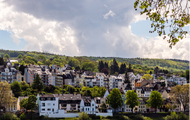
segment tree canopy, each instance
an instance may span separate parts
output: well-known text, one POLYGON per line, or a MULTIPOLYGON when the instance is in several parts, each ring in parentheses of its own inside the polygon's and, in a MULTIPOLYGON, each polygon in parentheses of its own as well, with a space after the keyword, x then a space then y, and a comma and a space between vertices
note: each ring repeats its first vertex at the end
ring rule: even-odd
POLYGON ((13 95, 11 92, 11 87, 9 83, 5 81, 6 82, 0 82, 0 108, 5 107, 8 105, 11 105, 12 104, 14 100, 13 95))
POLYGON ((36 103, 37 97, 35 95, 31 95, 27 98, 24 98, 24 99, 20 101, 20 106, 26 109, 27 110, 33 110, 36 106, 37 104, 36 103))
POLYGON ((160 93, 157 91, 152 91, 148 100, 147 101, 147 106, 150 107, 155 108, 155 114, 157 110, 157 108, 160 108, 161 107, 163 103, 163 99, 161 93, 160 93))
POLYGON ((123 100, 122 95, 119 89, 116 88, 112 89, 112 90, 108 96, 107 95, 108 104, 115 110, 118 108, 122 107, 123 103, 123 100))
POLYGON ((32 87, 34 89, 38 89, 36 90, 41 91, 43 88, 43 84, 41 80, 41 79, 38 74, 35 76, 34 82, 33 80, 32 87))
POLYGON ((188 108, 189 104, 189 84, 184 85, 180 86, 182 85, 176 85, 176 86, 171 88, 170 94, 170 98, 178 104, 182 104, 184 109, 184 111, 188 108))
POLYGON ((152 78, 154 77, 149 74, 144 74, 141 79, 149 80, 154 79, 152 78))
POLYGON ((153 28, 153 30, 149 31, 151 33, 156 32, 160 35, 159 36, 163 35, 163 39, 167 38, 168 43, 171 48, 180 40, 181 40, 185 37, 188 32, 182 29, 184 27, 190 23, 189 12, 189 8, 188 4, 190 0, 135 0, 134 5, 135 11, 139 7, 141 11, 140 12, 141 15, 144 14, 150 19, 151 22, 152 20, 151 28, 153 28), (167 34, 165 29, 168 28, 169 28, 169 33, 167 34), (168 39, 167 37, 168 35, 168 39))
POLYGON ((125 103, 127 106, 128 104, 131 109, 132 107, 132 111, 133 113, 133 109, 135 106, 139 106, 140 104, 141 103, 137 100, 139 99, 137 93, 133 90, 128 90, 125 95, 125 103))

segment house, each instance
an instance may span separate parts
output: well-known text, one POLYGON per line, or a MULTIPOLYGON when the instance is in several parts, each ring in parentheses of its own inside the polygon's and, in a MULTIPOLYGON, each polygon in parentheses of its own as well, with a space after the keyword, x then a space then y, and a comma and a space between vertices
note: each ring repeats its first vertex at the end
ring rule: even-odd
POLYGON ((52 85, 60 87, 64 86, 63 85, 63 76, 60 72, 59 70, 55 69, 50 69, 50 71, 52 74, 52 85))
MULTIPOLYGON (((109 104, 106 103, 106 101, 107 99, 103 97, 102 98, 100 97, 96 97, 94 98, 96 105, 96 107, 97 109, 100 108, 103 103, 107 104, 106 105, 106 108, 109 109, 109 104)), ((99 110, 97 110, 97 111, 98 111, 99 110)))
POLYGON ((107 76, 103 73, 96 73, 96 75, 97 81, 101 81, 100 82, 99 86, 102 87, 100 86, 104 86, 104 78, 107 76))
POLYGON ((38 93, 37 98, 37 103, 39 106, 39 115, 42 116, 42 115, 54 118, 72 117, 77 117, 79 116, 78 113, 67 113, 67 111, 71 110, 76 109, 76 110, 80 108, 79 104, 80 104, 81 99, 81 95, 79 94, 59 94, 39 95, 38 93))
POLYGON ((145 102, 141 97, 138 101, 140 102, 140 104, 137 108, 138 112, 143 113, 147 112, 146 111, 146 103, 145 102))
POLYGON ((64 73, 63 76, 63 84, 66 85, 70 85, 75 86, 74 77, 74 76, 71 71, 70 72, 64 73))
POLYGON ((80 103, 80 112, 86 112, 88 114, 96 114, 96 104, 94 100, 95 99, 93 99, 89 96, 82 96, 82 99, 80 103))
POLYGON ((109 89, 118 88, 121 86, 124 81, 122 78, 123 77, 119 77, 112 75, 111 75, 109 79, 109 89))
POLYGON ((59 108, 65 110, 65 112, 70 111, 80 111, 81 94, 55 94, 53 95, 57 98, 59 98, 59 108))

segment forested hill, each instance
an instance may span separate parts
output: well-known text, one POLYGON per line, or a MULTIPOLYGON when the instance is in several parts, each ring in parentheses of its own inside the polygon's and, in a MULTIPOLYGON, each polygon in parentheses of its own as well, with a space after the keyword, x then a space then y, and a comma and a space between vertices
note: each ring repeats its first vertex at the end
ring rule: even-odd
MULTIPOLYGON (((166 69, 170 71, 174 71, 183 70, 181 71, 188 69, 189 69, 189 61, 185 60, 171 59, 157 59, 141 58, 116 58, 117 61, 122 62, 127 62, 133 64, 137 64, 145 66, 152 67, 159 66, 161 68, 166 69)), ((87 58, 91 60, 108 60, 108 61, 113 59, 115 57, 88 57, 84 56, 87 58)))
MULTIPOLYGON (((130 63, 136 66, 137 67, 139 65, 151 68, 153 67, 153 68, 157 66, 163 69, 166 69, 172 72, 182 71, 186 71, 184 70, 189 69, 189 61, 185 60, 171 59, 157 59, 139 58, 121 58, 115 57, 117 61, 121 63, 126 63, 126 64, 130 63)), ((30 56, 36 59, 37 60, 39 55, 42 55, 49 59, 52 58, 54 58, 56 54, 48 53, 36 52, 20 51, 4 50, 0 50, 0 57, 2 57, 6 54, 7 54, 13 59, 17 58, 18 55, 26 56, 30 56)), ((99 57, 85 56, 82 56, 78 57, 74 57, 78 59, 83 59, 85 61, 92 61, 94 62, 98 60, 102 60, 108 62, 110 62, 114 57, 99 57)), ((63 55, 59 55, 60 58, 62 59, 66 59, 68 58, 67 56, 63 55)), ((71 57, 69 57, 69 58, 73 58, 71 57)))

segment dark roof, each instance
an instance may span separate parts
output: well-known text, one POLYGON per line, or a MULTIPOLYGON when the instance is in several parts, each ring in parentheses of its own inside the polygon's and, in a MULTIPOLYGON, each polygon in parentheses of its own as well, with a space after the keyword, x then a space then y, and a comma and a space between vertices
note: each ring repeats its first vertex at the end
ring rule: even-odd
POLYGON ((90 71, 83 71, 85 72, 87 76, 94 76, 96 74, 94 72, 90 71))
POLYGON ((41 98, 46 98, 55 97, 54 94, 48 94, 44 95, 42 94, 38 96, 41 98))
POLYGON ((87 103, 91 103, 92 100, 91 96, 82 96, 82 98, 85 104, 87 103))
POLYGON ((72 70, 71 66, 67 64, 63 67, 63 71, 66 70, 72 70))
POLYGON ((59 100, 81 100, 81 94, 54 94, 55 97, 59 97, 59 100))

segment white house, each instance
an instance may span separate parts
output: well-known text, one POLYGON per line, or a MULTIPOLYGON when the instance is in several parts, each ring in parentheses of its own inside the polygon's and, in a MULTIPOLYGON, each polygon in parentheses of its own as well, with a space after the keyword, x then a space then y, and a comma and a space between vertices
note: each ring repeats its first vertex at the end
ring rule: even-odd
POLYGON ((95 99, 93 99, 89 96, 83 96, 80 104, 80 111, 82 112, 86 112, 88 114, 96 114, 96 104, 94 100, 95 99))

